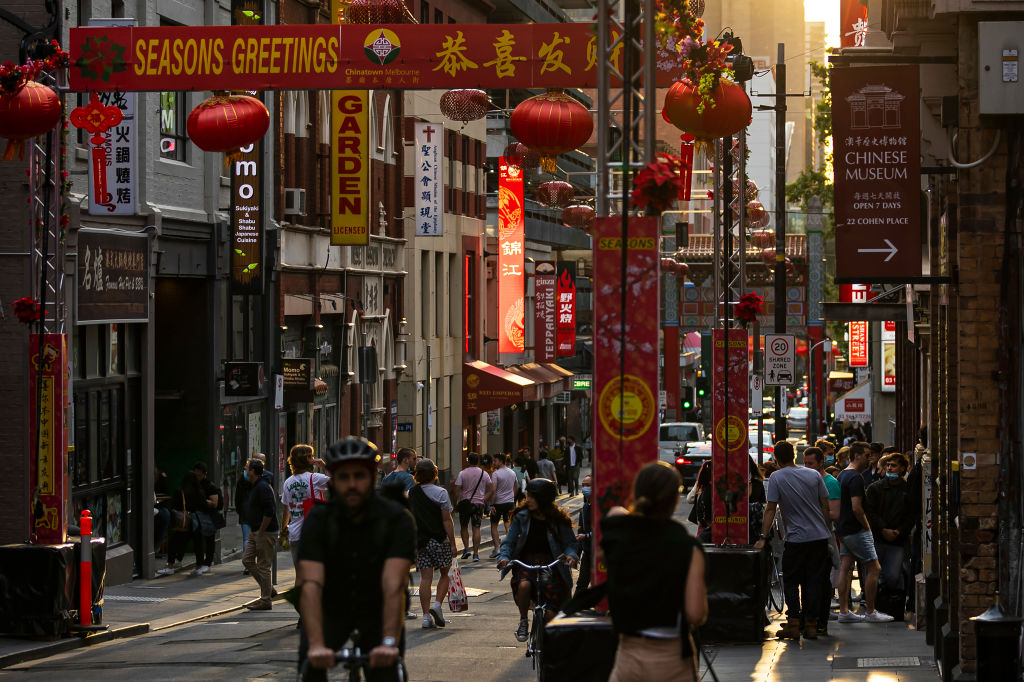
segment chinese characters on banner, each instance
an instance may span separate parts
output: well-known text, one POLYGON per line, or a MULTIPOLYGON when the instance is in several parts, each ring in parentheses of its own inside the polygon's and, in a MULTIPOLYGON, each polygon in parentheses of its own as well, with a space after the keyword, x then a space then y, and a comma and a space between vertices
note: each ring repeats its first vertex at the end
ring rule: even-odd
POLYGON ((865 47, 868 30, 868 12, 865 0, 841 0, 840 4, 841 24, 841 47, 865 47))
POLYGON ((896 390, 896 355, 895 332, 896 323, 891 321, 885 321, 883 325, 881 337, 882 361, 881 374, 882 372, 881 392, 889 392, 894 393, 896 390))
POLYGON ((80 323, 142 322, 148 320, 150 295, 149 276, 150 251, 149 238, 145 235, 117 233, 106 230, 81 229, 78 233, 76 320, 80 323))
MULTIPOLYGON (((866 367, 869 363, 869 347, 868 343, 869 325, 868 321, 853 321, 848 323, 849 352, 848 357, 850 367, 866 367)), ((841 284, 839 293, 840 303, 867 303, 870 291, 869 285, 863 284, 841 284)))
POLYGON ((525 310, 524 305, 525 275, 523 174, 520 168, 507 164, 504 157, 499 157, 498 235, 498 253, 497 257, 499 348, 499 353, 514 354, 523 352, 525 348, 525 310))
POLYGON ((748 335, 745 329, 715 329, 712 333, 712 361, 713 425, 712 434, 713 504, 712 541, 716 544, 749 544, 748 482, 750 476, 747 431, 748 399, 748 335))
POLYGON ((445 129, 439 124, 427 122, 416 122, 414 128, 415 150, 414 183, 416 236, 443 236, 443 208, 441 143, 445 129))
POLYGON ((921 275, 920 107, 919 66, 887 66, 881 67, 834 68, 831 73, 832 109, 835 169, 834 186, 836 238, 836 281, 899 282, 921 275))
POLYGON ((576 270, 576 262, 558 262, 557 296, 557 356, 575 356, 575 342, 576 270))
POLYGON ((556 358, 556 346, 558 337, 556 323, 556 283, 555 264, 550 261, 540 261, 536 263, 534 277, 534 291, 535 295, 534 306, 535 313, 534 328, 534 353, 536 362, 554 362, 556 358))
POLYGON ((331 161, 331 245, 364 245, 369 243, 369 166, 368 127, 369 93, 365 90, 336 90, 331 92, 331 161))
POLYGON ((66 541, 67 501, 69 490, 67 452, 67 411, 69 404, 66 334, 44 334, 41 357, 39 351, 39 334, 30 334, 30 364, 29 373, 30 415, 40 414, 39 419, 30 419, 30 446, 34 455, 31 459, 30 493, 33 497, 33 505, 38 502, 41 513, 34 526, 35 541, 41 544, 58 544, 66 541), (37 384, 41 375, 41 403, 37 403, 37 384))
MULTIPOLYGON (((658 369, 659 322, 658 243, 659 217, 630 217, 628 227, 629 237, 623 245, 621 217, 596 218, 594 226, 594 281, 602 283, 594 298, 593 319, 597 322, 594 332, 593 437, 594 493, 593 522, 595 546, 600 544, 600 520, 611 507, 625 504, 630 496, 633 478, 643 466, 656 460, 658 443, 658 369), (623 274, 625 274, 626 302, 622 303, 623 274), (623 346, 623 325, 628 330, 623 346), (623 247, 627 252, 623 263, 623 247)), ((603 565, 595 564, 594 584, 602 582, 605 572, 603 565)))

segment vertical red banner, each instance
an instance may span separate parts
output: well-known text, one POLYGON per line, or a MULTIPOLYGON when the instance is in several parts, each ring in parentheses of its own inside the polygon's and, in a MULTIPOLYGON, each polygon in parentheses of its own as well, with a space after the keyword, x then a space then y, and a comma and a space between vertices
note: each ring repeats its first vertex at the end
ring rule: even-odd
MULTIPOLYGON (((622 238, 622 218, 597 218, 594 227, 594 281, 601 284, 594 297, 594 384, 593 397, 594 490, 593 521, 595 545, 600 542, 600 519, 612 506, 626 504, 630 498, 632 481, 639 469, 657 458, 659 424, 657 419, 659 290, 658 273, 658 218, 630 218, 626 245, 622 238), (628 330, 623 344, 622 328, 628 330), (622 248, 626 248, 626 262, 622 257, 622 248)), ((599 562, 595 567, 594 582, 599 584, 604 578, 604 568, 599 562)))
POLYGON ((712 541, 716 544, 749 544, 748 510, 748 485, 750 478, 747 431, 748 399, 748 335, 745 329, 717 329, 712 331, 713 351, 712 355, 713 369, 713 427, 712 431, 713 483, 713 508, 712 541))
POLYGON ((523 176, 520 168, 508 164, 502 156, 499 160, 498 237, 498 333, 499 353, 515 354, 525 352, 525 309, 524 305, 525 273, 523 176))
POLYGON ((557 294, 557 356, 575 356, 575 329, 576 286, 575 282, 576 274, 576 264, 572 262, 558 262, 557 294))
POLYGON ((67 458, 67 410, 69 406, 68 383, 68 364, 66 334, 45 334, 43 341, 43 349, 41 357, 39 351, 39 334, 30 334, 30 370, 29 374, 31 473, 30 483, 34 510, 40 514, 34 521, 34 542, 41 544, 58 544, 66 541, 67 505, 69 490, 67 458))
POLYGON ((867 367, 869 364, 869 323, 866 321, 850 321, 848 325, 849 349, 849 367, 867 367))
POLYGON ((557 330, 556 325, 556 274, 555 264, 550 261, 541 261, 536 263, 534 277, 534 354, 536 362, 554 362, 556 358, 557 330))
POLYGON ((860 47, 865 45, 868 28, 866 0, 840 0, 841 27, 840 34, 841 47, 860 47))

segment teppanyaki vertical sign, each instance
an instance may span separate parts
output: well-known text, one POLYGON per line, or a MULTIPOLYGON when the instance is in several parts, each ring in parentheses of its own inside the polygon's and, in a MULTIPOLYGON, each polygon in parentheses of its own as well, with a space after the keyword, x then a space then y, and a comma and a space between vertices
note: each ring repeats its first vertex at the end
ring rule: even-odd
POLYGON ((552 362, 556 361, 557 341, 556 312, 556 283, 555 264, 550 261, 538 261, 535 266, 534 279, 534 354, 536 362, 552 362))
POLYGON ((498 233, 498 295, 499 353, 514 354, 522 353, 525 348, 525 313, 524 302, 525 280, 523 171, 516 166, 507 163, 504 157, 499 157, 498 233))
POLYGON ((835 170, 836 281, 899 282, 921 275, 919 71, 917 65, 846 68, 833 68, 831 74, 832 110, 835 170))
POLYGON ((331 160, 331 243, 335 245, 364 245, 369 243, 369 167, 368 128, 369 92, 365 90, 337 90, 331 92, 331 160))
POLYGON ((414 126, 415 154, 414 179, 416 236, 443 236, 443 198, 441 142, 445 131, 442 125, 429 122, 416 122, 414 126))
POLYGON ((557 356, 575 356, 575 335, 576 327, 575 323, 576 293, 576 262, 559 261, 558 265, 557 296, 557 327, 558 341, 557 356))

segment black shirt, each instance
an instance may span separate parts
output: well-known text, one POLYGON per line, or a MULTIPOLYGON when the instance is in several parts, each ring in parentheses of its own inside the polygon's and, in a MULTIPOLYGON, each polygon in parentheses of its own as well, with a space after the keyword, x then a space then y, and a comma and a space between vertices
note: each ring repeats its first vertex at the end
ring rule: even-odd
POLYGON ((837 479, 840 485, 841 494, 840 513, 836 526, 837 533, 840 537, 857 533, 865 530, 862 524, 853 513, 851 497, 860 497, 863 506, 865 491, 864 479, 860 472, 850 469, 846 469, 839 473, 837 479))
POLYGON ((248 512, 248 523, 253 531, 257 531, 261 525, 263 517, 270 517, 270 521, 265 531, 271 533, 278 532, 279 528, 277 517, 277 503, 273 490, 264 477, 255 482, 246 505, 248 512))
POLYGON ((548 525, 547 521, 531 518, 529 530, 522 552, 523 557, 532 554, 550 554, 551 550, 547 535, 548 525))
POLYGON ((303 522, 298 559, 323 563, 325 567, 325 581, 322 600, 325 644, 333 648, 341 648, 353 628, 358 628, 362 634, 362 646, 365 650, 375 645, 381 638, 383 597, 381 581, 385 559, 398 558, 414 561, 416 537, 414 521, 410 513, 394 502, 373 494, 364 517, 357 524, 346 516, 340 502, 315 505, 303 522))

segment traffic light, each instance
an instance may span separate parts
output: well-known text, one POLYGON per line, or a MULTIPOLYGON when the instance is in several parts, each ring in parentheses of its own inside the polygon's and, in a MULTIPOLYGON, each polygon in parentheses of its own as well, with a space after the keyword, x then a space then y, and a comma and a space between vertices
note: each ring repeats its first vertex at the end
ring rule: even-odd
POLYGON ((694 409, 694 387, 688 386, 683 386, 681 394, 681 406, 684 413, 694 409))
POLYGON ((702 376, 697 378, 696 383, 696 396, 698 397, 703 401, 707 393, 708 387, 708 377, 702 376))

